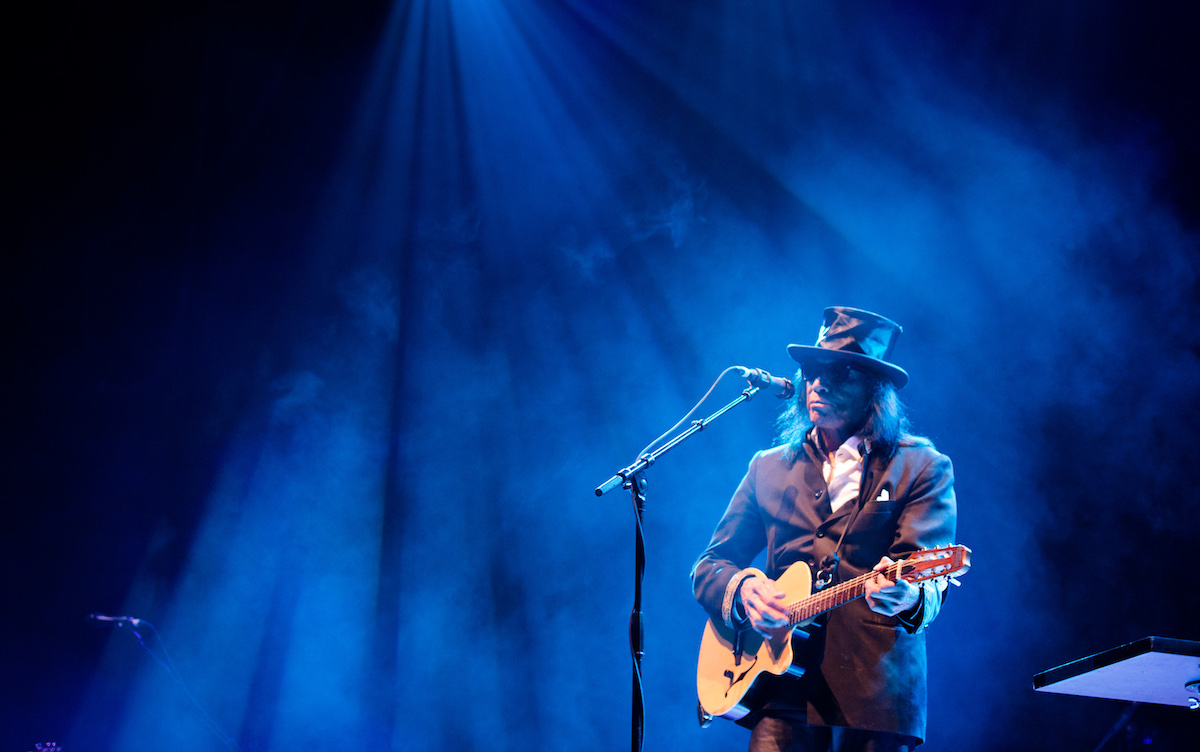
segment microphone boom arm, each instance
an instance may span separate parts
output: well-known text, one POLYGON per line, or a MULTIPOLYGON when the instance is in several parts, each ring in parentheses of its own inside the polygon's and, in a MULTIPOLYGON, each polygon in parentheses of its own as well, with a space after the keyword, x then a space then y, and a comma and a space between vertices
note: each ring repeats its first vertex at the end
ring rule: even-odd
POLYGON ((619 471, 604 483, 595 489, 595 494, 598 498, 625 484, 632 478, 655 463, 657 459, 696 433, 703 430, 707 425, 738 405, 751 399, 762 389, 757 386, 746 387, 741 395, 707 417, 693 421, 688 429, 674 437, 668 442, 652 452, 643 455, 634 463, 619 471))

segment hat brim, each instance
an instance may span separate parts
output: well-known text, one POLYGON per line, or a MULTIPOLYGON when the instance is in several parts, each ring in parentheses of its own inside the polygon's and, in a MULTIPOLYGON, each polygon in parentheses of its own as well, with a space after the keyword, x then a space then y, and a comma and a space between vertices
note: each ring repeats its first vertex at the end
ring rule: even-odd
POLYGON ((817 361, 825 363, 839 361, 848 363, 888 379, 899 389, 908 384, 909 376, 905 370, 893 364, 861 354, 847 351, 829 349, 817 346, 790 344, 787 351, 794 360, 802 365, 807 362, 817 361))

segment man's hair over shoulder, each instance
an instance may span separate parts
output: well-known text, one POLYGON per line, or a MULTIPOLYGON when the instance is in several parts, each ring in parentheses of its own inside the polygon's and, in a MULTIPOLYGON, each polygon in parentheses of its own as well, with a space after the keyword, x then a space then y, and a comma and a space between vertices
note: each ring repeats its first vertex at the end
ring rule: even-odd
MULTIPOLYGON (((882 451, 885 456, 891 456, 899 447, 933 447, 933 442, 926 437, 912 433, 907 408, 899 396, 897 388, 890 380, 868 373, 871 380, 872 397, 866 422, 859 433, 873 451, 882 451)), ((793 459, 801 452, 808 432, 812 427, 806 408, 802 372, 798 370, 795 376, 796 383, 802 385, 789 400, 788 406, 778 419, 779 443, 788 445, 789 459, 793 459)))

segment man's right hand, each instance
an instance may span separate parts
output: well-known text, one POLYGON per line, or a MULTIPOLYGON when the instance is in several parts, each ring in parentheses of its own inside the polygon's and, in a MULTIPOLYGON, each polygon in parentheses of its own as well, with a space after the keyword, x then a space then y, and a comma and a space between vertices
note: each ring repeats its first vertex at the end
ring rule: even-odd
POLYGON ((774 581, 757 575, 747 579, 741 586, 739 595, 744 610, 750 622, 751 627, 762 636, 767 637, 774 631, 789 624, 788 617, 783 604, 785 593, 779 590, 774 581))

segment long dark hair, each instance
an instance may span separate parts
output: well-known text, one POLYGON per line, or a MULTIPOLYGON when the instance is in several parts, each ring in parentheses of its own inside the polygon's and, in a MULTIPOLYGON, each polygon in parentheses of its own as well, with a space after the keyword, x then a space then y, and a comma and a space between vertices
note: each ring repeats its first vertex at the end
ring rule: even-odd
MULTIPOLYGON (((889 456, 902 446, 933 446, 928 438, 912 433, 906 407, 901 399, 895 386, 890 380, 864 371, 871 383, 872 398, 865 424, 858 432, 874 452, 881 451, 884 456, 889 456)), ((798 388, 778 420, 779 443, 788 445, 789 459, 794 460, 802 450, 808 431, 813 427, 806 408, 803 369, 796 371, 795 380, 798 388)))

